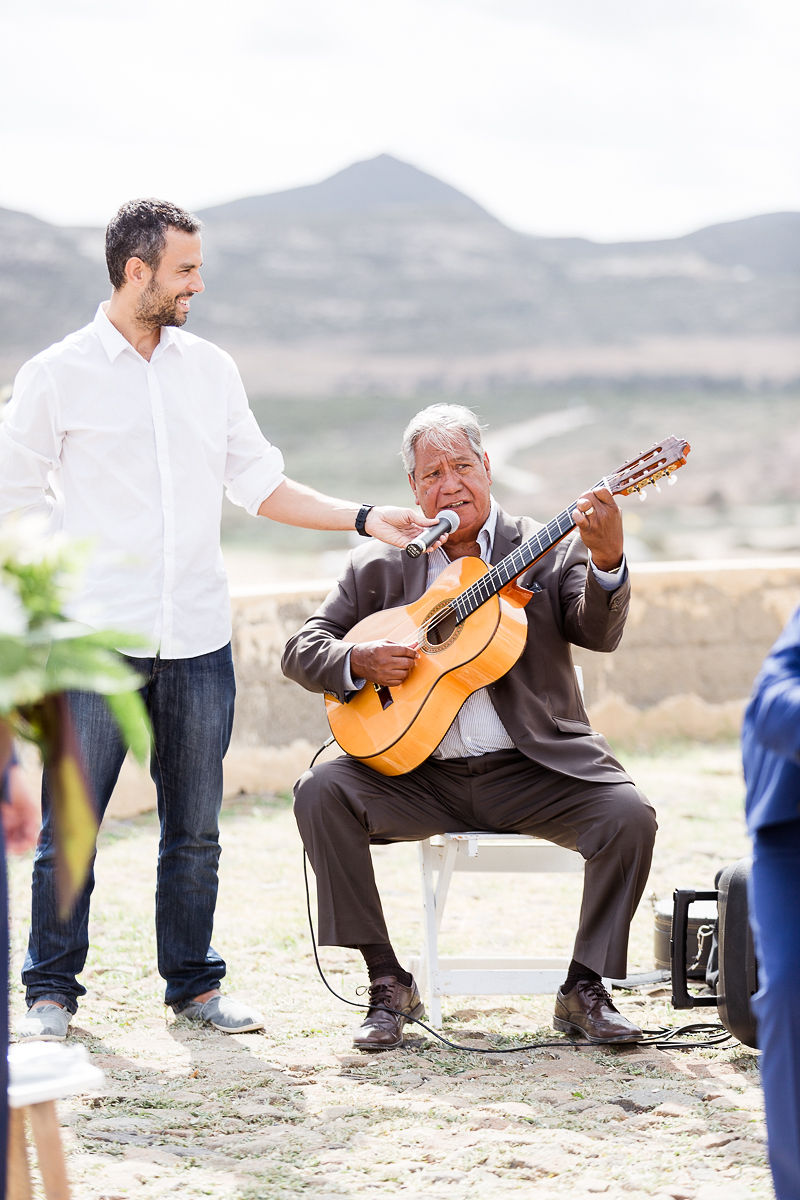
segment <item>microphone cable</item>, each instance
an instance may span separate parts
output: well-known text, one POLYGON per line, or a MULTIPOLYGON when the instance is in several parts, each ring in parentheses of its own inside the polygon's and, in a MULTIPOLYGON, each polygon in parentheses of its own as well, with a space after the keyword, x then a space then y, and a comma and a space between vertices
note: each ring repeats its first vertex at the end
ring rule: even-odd
MULTIPOLYGON (((385 1011, 404 1018, 406 1023, 417 1025, 435 1039, 450 1049, 477 1054, 511 1054, 546 1049, 596 1049, 602 1047, 652 1046, 663 1049, 707 1048, 736 1039, 721 1023, 693 1023, 674 1028, 664 1027, 652 1030, 643 1030, 643 1036, 634 1042, 594 1042, 586 1039, 578 1040, 566 1036, 560 1039, 528 1043, 511 1047, 474 1047, 453 1042, 420 1019, 381 1005, 385 1011), (678 1040, 692 1035, 703 1040, 678 1040)), ((323 985, 336 999, 348 1006, 368 1011, 369 1004, 351 1000, 339 994, 326 979, 320 960, 312 913, 307 851, 303 847, 303 873, 309 931, 315 964, 323 985)), ((322 752, 336 741, 332 735, 315 752, 309 765, 310 770, 322 752)))

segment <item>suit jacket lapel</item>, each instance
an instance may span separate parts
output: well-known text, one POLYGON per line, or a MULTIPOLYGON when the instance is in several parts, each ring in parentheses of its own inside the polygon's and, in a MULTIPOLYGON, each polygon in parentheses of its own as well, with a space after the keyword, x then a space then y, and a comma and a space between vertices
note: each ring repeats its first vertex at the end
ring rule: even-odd
POLYGON ((503 509, 498 507, 498 512, 491 555, 491 562, 494 566, 520 545, 522 540, 521 533, 517 525, 509 515, 505 513, 503 509))
POLYGON ((406 602, 411 602, 419 598, 426 591, 427 581, 427 568, 428 560, 426 554, 422 554, 417 559, 412 558, 402 551, 401 556, 403 580, 403 592, 406 602))

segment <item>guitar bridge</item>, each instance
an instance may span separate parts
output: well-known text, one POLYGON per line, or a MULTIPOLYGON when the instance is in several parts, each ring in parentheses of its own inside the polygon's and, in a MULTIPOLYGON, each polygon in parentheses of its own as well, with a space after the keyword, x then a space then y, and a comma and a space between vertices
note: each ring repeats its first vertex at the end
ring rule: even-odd
POLYGON ((384 685, 373 684, 374 689, 378 697, 380 703, 383 710, 385 710, 395 701, 388 686, 384 685))

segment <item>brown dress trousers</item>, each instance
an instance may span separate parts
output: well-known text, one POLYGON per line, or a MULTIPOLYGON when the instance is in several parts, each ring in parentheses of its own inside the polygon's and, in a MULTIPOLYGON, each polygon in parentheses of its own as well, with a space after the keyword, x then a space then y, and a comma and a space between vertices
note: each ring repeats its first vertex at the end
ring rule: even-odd
MULTIPOLYGON (((631 592, 627 578, 614 593, 604 590, 587 567, 586 548, 577 536, 560 543, 519 581, 535 591, 527 607, 528 635, 523 654, 511 670, 488 688, 489 696, 516 748, 465 758, 442 760, 432 758, 403 776, 384 776, 347 755, 308 770, 295 785, 295 814, 316 877, 320 943, 351 946, 390 941, 372 869, 370 841, 417 841, 437 833, 480 830, 535 834, 581 853, 585 861, 583 901, 574 950, 575 959, 608 978, 625 977, 629 924, 646 884, 656 829, 655 812, 614 757, 605 739, 590 727, 576 680, 570 643, 601 651, 613 651, 621 638, 631 592)), ((414 601, 426 588, 426 563, 382 544, 369 543, 353 552, 344 574, 318 610, 288 642, 282 663, 285 674, 313 691, 329 692, 346 702, 343 680, 348 646, 340 640, 361 619, 373 612, 414 601)), ((510 518, 500 510, 491 561, 498 561, 541 528, 533 520, 510 518)))

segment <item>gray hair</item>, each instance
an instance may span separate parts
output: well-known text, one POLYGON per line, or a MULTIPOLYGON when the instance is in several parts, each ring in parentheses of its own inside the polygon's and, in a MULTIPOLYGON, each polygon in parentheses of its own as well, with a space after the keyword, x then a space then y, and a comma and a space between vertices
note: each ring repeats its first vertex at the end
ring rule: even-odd
POLYGON ((484 454, 482 438, 482 428, 475 414, 465 406, 441 403, 437 403, 422 410, 413 417, 405 429, 402 440, 401 455, 405 470, 410 475, 414 475, 417 443, 422 440, 434 448, 444 452, 452 451, 457 440, 465 436, 476 455, 482 459, 484 454))

